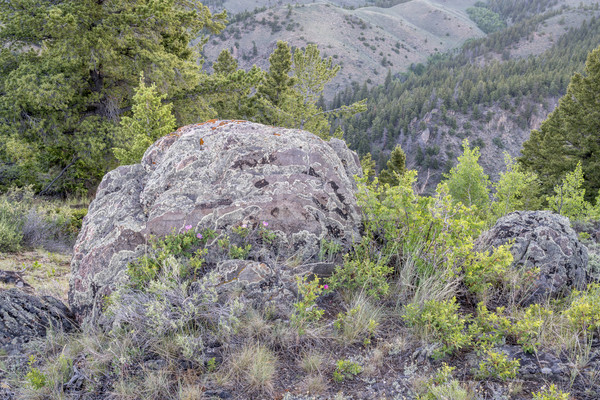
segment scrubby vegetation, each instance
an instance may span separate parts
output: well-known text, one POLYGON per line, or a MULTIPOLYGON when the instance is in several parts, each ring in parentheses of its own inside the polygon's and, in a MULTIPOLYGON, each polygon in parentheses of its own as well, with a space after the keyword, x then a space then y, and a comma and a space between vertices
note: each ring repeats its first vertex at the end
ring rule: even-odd
MULTIPOLYGON (((491 0, 470 13, 491 31, 509 22, 513 26, 465 46, 459 55, 434 57, 427 66, 414 66, 411 72, 370 91, 364 85, 335 98, 334 110, 324 111, 320 94, 339 69, 313 45, 293 50, 281 41, 269 59, 270 70, 241 70, 231 53, 225 49, 213 65, 214 75, 186 75, 196 68, 189 45, 189 32, 203 28, 220 31, 225 15, 211 15, 206 8, 160 8, 155 1, 144 13, 163 15, 167 25, 157 27, 147 19, 136 19, 142 32, 157 30, 161 40, 150 43, 148 52, 101 40, 73 59, 93 64, 82 69, 76 61, 63 59, 65 49, 78 43, 79 37, 63 29, 101 10, 109 29, 129 27, 129 18, 140 17, 129 4, 119 9, 102 9, 100 3, 67 1, 38 8, 23 0, 17 12, 0 2, 2 29, 0 126, 5 134, 0 141, 0 186, 7 189, 0 197, 0 252, 13 252, 36 247, 51 249, 71 246, 86 213, 85 201, 58 202, 35 197, 33 192, 80 193, 93 188, 105 167, 138 162, 148 144, 181 122, 215 115, 307 129, 324 138, 342 135, 338 123, 353 146, 363 153, 364 178, 357 178, 357 199, 363 215, 362 236, 345 255, 339 243, 323 238, 317 259, 337 264, 332 276, 297 276, 292 300, 249 301, 241 290, 227 290, 212 269, 222 260, 260 261, 267 250, 277 247, 279 238, 266 221, 245 222, 216 231, 183 226, 164 237, 149 237, 146 254, 128 265, 124 283, 103 300, 102 314, 87 321, 75 335, 49 330, 46 338, 29 343, 23 354, 0 355, 1 389, 14 390, 18 399, 118 398, 123 399, 298 398, 307 395, 341 399, 350 393, 367 398, 468 399, 507 398, 562 399, 599 397, 600 286, 597 282, 561 297, 530 304, 530 286, 541 271, 514 264, 509 243, 489 250, 477 247, 477 236, 511 211, 548 208, 569 218, 591 250, 589 273, 594 277, 600 274, 600 251, 593 239, 600 211, 592 164, 582 164, 595 154, 578 153, 553 171, 550 192, 546 173, 505 155, 506 169, 493 184, 479 164, 481 142, 464 140, 462 154, 429 196, 417 187, 417 171, 406 168, 406 154, 395 142, 386 168, 377 176, 370 151, 373 140, 394 139, 413 130, 412 121, 437 108, 448 127, 459 128, 447 110, 476 113, 477 105, 505 102, 511 108, 511 96, 524 95, 534 98, 559 95, 587 52, 597 44, 600 22, 594 19, 566 35, 541 57, 499 62, 473 62, 498 44, 528 35, 547 16, 531 19, 518 13, 520 2, 491 0), (543 380, 524 369, 532 358, 546 363, 543 380), (38 26, 28 16, 31 11, 50 14, 48 26, 38 26), (369 112, 357 117, 341 118, 363 110, 362 96, 370 96, 369 112), (133 63, 130 51, 148 56, 133 63), (180 22, 187 31, 174 29, 180 22)), ((566 107, 582 93, 593 94, 595 62, 586 77, 577 75, 560 105, 566 107)), ((554 114, 571 123, 598 116, 594 112, 569 114, 561 109, 554 114)), ((431 146, 421 153, 421 162, 435 163, 441 149, 431 146)), ((527 148, 559 153, 562 147, 539 148, 534 136, 527 148)), ((541 12, 556 4, 551 0, 530 2, 541 12)), ((557 137, 555 115, 542 128, 557 137)), ((131 44, 140 32, 127 31, 125 37, 131 44)), ((375 1, 378 6, 393 6, 401 1, 375 1)), ((55 268, 35 261, 31 269, 55 268)))
MULTIPOLYGON (((592 345, 600 336, 600 288, 595 284, 562 300, 524 306, 519 300, 527 289, 513 282, 529 282, 537 271, 510 267, 512 260, 508 245, 486 253, 475 249, 474 240, 490 222, 478 207, 493 208, 494 202, 465 205, 450 192, 448 181, 441 183, 432 198, 415 193, 415 170, 396 175, 398 185, 380 184, 377 178, 359 180, 358 198, 364 217, 364 235, 329 279, 311 277, 297 278, 298 296, 294 304, 245 302, 235 291, 223 297, 208 266, 216 257, 257 260, 263 246, 271 246, 277 240, 264 223, 234 226, 228 232, 196 231, 190 225, 164 238, 151 239, 148 254, 128 266, 129 282, 106 299, 103 315, 97 323, 84 326, 81 332, 70 336, 55 332, 29 347, 30 362, 19 367, 5 359, 11 384, 22 398, 67 398, 80 391, 123 398, 193 399, 225 393, 241 398, 274 398, 286 390, 329 397, 352 390, 370 391, 370 380, 396 379, 389 369, 402 370, 410 386, 394 387, 392 394, 424 399, 477 399, 489 390, 488 381, 508 396, 528 393, 537 398, 562 398, 574 391, 582 395, 598 386, 598 376, 585 373, 592 345), (577 365, 568 381, 544 388, 520 377, 521 362, 512 349, 517 345, 525 354, 565 356, 577 365), (416 376, 410 371, 417 366, 426 370, 416 376), (415 347, 426 358, 414 358, 415 347), (469 367, 462 366, 465 357, 470 358, 469 367), (454 373, 460 364, 460 378, 454 373)), ((458 167, 478 171, 476 152, 467 145, 458 167)), ((481 179, 466 173, 453 189, 457 194, 481 179)))

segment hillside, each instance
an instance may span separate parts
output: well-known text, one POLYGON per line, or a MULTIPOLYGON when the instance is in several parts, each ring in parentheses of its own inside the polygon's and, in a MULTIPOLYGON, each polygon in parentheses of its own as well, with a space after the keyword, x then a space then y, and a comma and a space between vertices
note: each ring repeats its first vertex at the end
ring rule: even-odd
POLYGON ((425 62, 430 55, 443 53, 459 48, 466 40, 484 36, 483 32, 467 16, 463 9, 476 2, 467 0, 438 1, 416 0, 386 8, 376 7, 344 8, 334 4, 322 2, 291 5, 279 5, 260 11, 234 15, 230 24, 218 37, 214 37, 204 48, 208 69, 223 48, 229 48, 234 56, 239 60, 241 68, 247 69, 254 65, 268 69, 268 59, 278 40, 285 40, 293 47, 304 47, 310 43, 316 43, 324 55, 333 57, 336 64, 342 65, 342 70, 326 90, 325 94, 328 99, 354 81, 375 84, 383 83, 387 70, 404 71, 413 64, 425 62))
POLYGON ((565 92, 570 76, 583 68, 586 54, 594 48, 600 40, 600 25, 596 18, 600 12, 596 3, 590 2, 574 7, 566 7, 566 1, 547 7, 544 13, 531 16, 485 38, 467 43, 457 55, 434 58, 426 67, 389 77, 383 86, 369 90, 363 86, 356 85, 334 100, 333 106, 360 98, 369 97, 369 110, 358 117, 343 123, 351 147, 362 153, 371 152, 381 167, 392 149, 399 143, 406 152, 408 166, 419 169, 421 186, 430 191, 451 167, 462 150, 461 143, 465 138, 482 149, 481 163, 494 180, 504 167, 502 152, 507 151, 513 156, 518 156, 523 143, 555 107, 558 99, 565 92))

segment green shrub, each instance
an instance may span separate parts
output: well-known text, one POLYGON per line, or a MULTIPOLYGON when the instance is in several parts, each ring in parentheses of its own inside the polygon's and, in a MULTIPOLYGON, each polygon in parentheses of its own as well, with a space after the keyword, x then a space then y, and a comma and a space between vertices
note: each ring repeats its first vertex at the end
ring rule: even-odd
POLYGON ((19 251, 23 243, 23 229, 25 222, 26 215, 32 207, 33 193, 30 188, 24 188, 22 189, 13 189, 9 191, 4 195, 0 196, 0 252, 14 252, 19 251))
POLYGON ((26 379, 33 389, 38 390, 46 386, 47 382, 47 376, 41 372, 38 368, 34 367, 36 360, 36 356, 30 356, 28 363, 29 369, 28 373, 25 375, 25 379, 26 379))
POLYGON ((181 232, 177 233, 174 229, 173 233, 162 238, 150 237, 151 248, 147 254, 136 261, 128 264, 127 271, 130 278, 131 287, 142 290, 147 286, 150 281, 155 280, 167 260, 173 259, 177 261, 177 265, 181 268, 179 272, 183 278, 193 278, 197 276, 204 262, 204 257, 207 253, 207 249, 203 247, 211 234, 210 230, 202 233, 196 233, 189 224, 183 228, 181 232))
POLYGON ((476 374, 479 379, 496 378, 504 381, 515 378, 520 366, 519 360, 509 360, 505 353, 488 350, 486 359, 479 364, 479 369, 476 374))
POLYGON ((351 380, 355 378, 359 374, 363 371, 363 367, 359 364, 357 362, 353 362, 349 360, 337 360, 336 363, 336 368, 333 374, 333 377, 336 382, 341 382, 345 380, 351 380))
POLYGON ((532 393, 533 397, 533 400, 569 400, 569 393, 562 392, 561 390, 556 388, 554 384, 549 385, 551 386, 545 387, 540 391, 532 393))
POLYGON ((531 353, 536 352, 540 344, 539 340, 540 332, 545 320, 552 314, 552 311, 545 308, 536 303, 527 308, 523 314, 516 317, 510 330, 510 332, 516 339, 518 344, 522 346, 524 351, 531 353))
POLYGON ((600 284, 592 284, 588 286, 588 290, 583 292, 575 291, 571 294, 572 301, 568 308, 564 311, 571 325, 575 330, 584 334, 600 330, 600 284))
POLYGON ((495 346, 503 343, 507 334, 511 330, 512 323, 507 317, 503 316, 504 308, 502 307, 497 308, 495 312, 490 312, 487 308, 484 303, 479 303, 477 307, 477 312, 469 327, 469 331, 473 339, 476 352, 481 355, 486 353, 495 346))
POLYGON ((370 296, 379 297, 387 295, 389 288, 388 278, 393 271, 392 267, 388 265, 388 260, 386 256, 376 258, 371 254, 370 243, 370 236, 363 237, 361 243, 356 246, 354 255, 346 255, 343 265, 337 267, 328 282, 332 289, 347 288, 366 292, 370 296))
POLYGON ((470 335, 466 330, 466 325, 468 318, 460 316, 458 312, 459 306, 456 302, 456 297, 449 300, 440 302, 433 300, 426 302, 424 306, 420 306, 416 304, 408 304, 404 309, 404 313, 403 317, 408 325, 418 330, 419 334, 425 338, 432 337, 441 344, 441 349, 436 349, 433 356, 438 359, 470 345, 472 339, 470 335))
POLYGON ((475 253, 465 261, 464 268, 464 281, 471 292, 484 297, 488 289, 494 286, 500 286, 504 281, 506 272, 513 261, 513 257, 510 251, 510 245, 503 245, 498 247, 492 252, 475 253))
POLYGON ((245 246, 240 246, 232 245, 229 250, 229 256, 233 259, 239 259, 243 260, 246 259, 252 247, 249 243, 245 246))
POLYGON ((324 287, 320 285, 320 281, 318 277, 315 276, 313 280, 308 281, 306 276, 301 277, 297 276, 296 279, 300 300, 293 304, 294 310, 290 318, 291 325, 296 328, 301 335, 305 333, 307 328, 315 322, 321 319, 325 311, 321 309, 315 304, 317 299, 323 291, 324 287))

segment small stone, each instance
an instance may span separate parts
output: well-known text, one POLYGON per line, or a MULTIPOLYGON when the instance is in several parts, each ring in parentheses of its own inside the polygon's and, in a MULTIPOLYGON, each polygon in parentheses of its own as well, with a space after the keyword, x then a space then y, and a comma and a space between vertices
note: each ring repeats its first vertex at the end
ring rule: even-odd
POLYGON ((541 369, 541 373, 545 375, 549 375, 552 374, 552 369, 547 367, 545 367, 541 369))

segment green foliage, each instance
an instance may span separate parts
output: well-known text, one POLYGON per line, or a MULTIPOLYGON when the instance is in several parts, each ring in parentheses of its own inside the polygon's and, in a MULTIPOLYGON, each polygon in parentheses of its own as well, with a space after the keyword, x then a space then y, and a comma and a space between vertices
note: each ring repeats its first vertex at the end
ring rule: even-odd
POLYGON ((119 139, 121 146, 113 149, 115 156, 121 164, 132 164, 139 163, 144 153, 148 147, 158 139, 174 131, 176 127, 176 120, 172 113, 173 104, 161 104, 166 98, 166 94, 161 96, 157 92, 154 82, 151 86, 146 86, 143 73, 141 72, 138 86, 133 97, 132 116, 125 116, 121 118, 119 133, 119 139))
POLYGON ((223 49, 219 55, 216 62, 213 65, 214 72, 217 74, 226 75, 230 75, 236 72, 238 68, 238 63, 236 59, 232 56, 228 49, 223 49))
POLYGON ((11 200, 10 196, 0 196, 0 252, 15 252, 21 249, 23 238, 23 234, 22 230, 24 222, 24 217, 29 208, 25 202, 19 202, 11 200))
POLYGON ((499 287, 503 283, 507 269, 509 268, 513 261, 513 257, 510 251, 510 245, 504 245, 496 247, 492 252, 475 253, 464 263, 464 281, 471 292, 481 296, 485 295, 489 288, 494 286, 499 287))
POLYGON ((150 237, 151 248, 148 254, 142 257, 135 262, 129 263, 127 267, 127 272, 130 278, 130 283, 131 287, 139 290, 144 290, 152 280, 156 280, 166 263, 171 262, 168 260, 176 260, 179 267, 178 275, 184 278, 192 278, 198 276, 204 262, 204 257, 207 253, 207 249, 203 247, 205 244, 211 232, 196 233, 189 224, 178 233, 173 229, 173 233, 162 238, 150 237))
POLYGON ((376 170, 376 164, 374 160, 372 158, 371 153, 367 153, 360 159, 361 167, 363 171, 363 176, 369 181, 373 179, 371 178, 374 178, 376 170))
POLYGON ((399 184, 399 176, 402 176, 406 171, 406 156, 404 152, 400 146, 396 146, 392 152, 389 159, 387 163, 387 169, 381 170, 379 177, 379 182, 382 184, 387 184, 391 186, 395 186, 399 184))
POLYGON ((475 316, 469 326, 469 332, 473 337, 475 349, 478 354, 485 354, 494 347, 504 343, 505 337, 510 331, 512 323, 508 318, 503 315, 504 311, 504 307, 498 307, 495 312, 490 312, 482 301, 477 306, 477 311, 475 316))
POLYGON ((592 284, 588 286, 587 291, 582 292, 578 291, 574 291, 571 296, 571 304, 564 312, 573 328, 578 332, 585 334, 589 332, 600 332, 600 285, 596 284, 592 284))
POLYGON ((564 392, 559 389, 553 384, 549 386, 545 387, 540 391, 532 393, 533 400, 569 400, 570 397, 568 392, 564 392))
POLYGON ((501 19, 500 15, 487 8, 483 7, 469 7, 466 11, 472 21, 473 20, 482 31, 488 34, 495 32, 504 28, 507 25, 501 19))
POLYGON ((518 359, 510 360, 508 358, 504 353, 490 350, 487 353, 486 359, 480 362, 478 371, 476 375, 479 379, 496 378, 506 382, 509 379, 515 378, 520 367, 520 363, 518 359))
POLYGON ((46 375, 41 372, 38 368, 34 367, 34 365, 36 362, 36 357, 32 355, 29 359, 28 363, 29 369, 28 373, 25 375, 25 379, 26 379, 33 389, 38 390, 46 386, 48 382, 46 375))
POLYGON ((582 167, 579 161, 575 170, 566 174, 561 183, 554 188, 554 196, 547 197, 547 201, 549 206, 552 210, 573 220, 579 220, 584 218, 591 209, 591 205, 585 200, 585 190, 582 186, 584 182, 582 167))
POLYGON ((516 318, 510 331, 513 336, 516 337, 517 343, 521 345, 524 351, 531 353, 535 353, 540 345, 539 338, 542 326, 547 318, 552 315, 552 311, 543 307, 538 304, 534 304, 525 309, 523 314, 516 318))
POLYGON ((365 234, 357 255, 387 266, 387 259, 401 250, 413 254, 421 277, 439 271, 449 271, 455 275, 459 272, 462 261, 472 253, 473 237, 479 233, 483 226, 470 210, 459 204, 453 203, 445 185, 440 185, 434 197, 423 197, 416 194, 413 188, 416 178, 416 171, 408 171, 400 177, 399 185, 390 187, 379 185, 376 178, 370 186, 364 180, 359 180, 358 202, 364 215, 365 234), (374 241, 375 234, 381 239, 374 241), (429 251, 423 252, 424 247, 429 251))
POLYGON ((447 399, 460 400, 466 400, 471 397, 465 388, 462 387, 459 381, 452 379, 452 373, 455 369, 455 367, 451 367, 444 363, 434 376, 426 383, 426 392, 418 396, 418 400, 443 400, 447 399))
POLYGON ((326 260, 331 259, 342 250, 342 245, 332 240, 327 240, 326 238, 322 238, 320 243, 319 260, 326 260))
POLYGON ((466 207, 476 206, 480 212, 485 212, 489 204, 489 179, 478 162, 480 155, 478 147, 471 149, 466 138, 463 142, 464 154, 458 157, 458 164, 451 169, 450 173, 445 175, 447 185, 452 198, 463 203, 466 207))
POLYGON ((258 93, 272 105, 280 108, 286 96, 292 91, 297 79, 289 76, 292 68, 292 55, 290 47, 286 42, 278 41, 276 48, 269 58, 269 70, 262 83, 258 88, 258 93))
MULTIPOLYGON (((542 124, 539 130, 532 131, 530 138, 523 145, 522 156, 519 160, 525 168, 538 174, 540 178, 544 192, 549 194, 566 173, 580 168, 585 179, 583 187, 587 201, 591 201, 600 188, 600 145, 596 139, 597 133, 600 129, 600 112, 597 105, 600 100, 600 48, 596 48, 588 56, 585 66, 585 74, 577 73, 572 77, 567 89, 567 93, 560 99, 559 104, 542 124)), ((577 213, 582 204, 578 204, 575 209, 567 211, 577 213)), ((574 176, 574 180, 580 179, 574 176)))
POLYGON ((203 77, 197 65, 204 32, 216 32, 224 27, 225 13, 211 15, 209 9, 200 3, 188 0, 166 1, 112 1, 72 0, 38 3, 27 0, 0 2, 0 86, 2 93, 0 104, 0 167, 9 169, 10 174, 2 177, 1 185, 32 183, 48 192, 83 192, 95 186, 106 172, 116 165, 111 155, 119 118, 132 104, 133 89, 142 71, 150 82, 161 82, 156 90, 174 100, 179 125, 210 114, 196 90, 203 77), (191 39, 199 38, 196 46, 190 46, 191 39), (21 160, 19 155, 31 151, 28 156, 21 160))
POLYGON ((495 189, 494 200, 492 204, 492 215, 495 220, 511 212, 519 210, 536 210, 541 207, 539 182, 536 174, 529 171, 524 171, 523 167, 519 164, 506 152, 504 152, 504 158, 506 166, 506 170, 500 173, 500 179, 493 185, 495 189))
POLYGON ((341 382, 345 380, 351 380, 355 378, 359 374, 363 371, 363 367, 359 363, 348 360, 336 360, 336 368, 333 374, 333 379, 337 382, 341 382))
POLYGON ((297 276, 296 279, 300 300, 293 304, 294 308, 294 312, 290 317, 290 322, 298 331, 301 335, 305 333, 307 328, 316 322, 320 320, 324 313, 324 310, 318 308, 315 302, 322 292, 324 288, 318 283, 320 282, 319 278, 315 276, 312 280, 308 281, 306 276, 301 277, 297 276))
POLYGON ((459 312, 459 306, 456 302, 456 297, 442 302, 432 300, 428 301, 422 306, 412 303, 405 306, 403 317, 407 324, 417 330, 421 336, 426 338, 432 337, 442 346, 434 351, 434 357, 440 358, 466 347, 471 344, 471 338, 466 329, 467 318, 461 316, 459 312))
POLYGON ((258 99, 262 113, 262 122, 285 127, 303 129, 309 131, 326 140, 332 137, 328 116, 335 116, 339 117, 352 115, 365 110, 365 103, 360 101, 353 104, 326 111, 322 110, 318 103, 326 84, 337 75, 340 67, 333 65, 331 57, 323 60, 316 45, 310 43, 305 50, 296 49, 293 55, 287 42, 279 41, 275 50, 269 58, 270 68, 263 81, 258 87, 258 99))
POLYGON ((370 296, 377 297, 385 296, 389 290, 388 278, 393 271, 392 267, 388 265, 388 261, 387 257, 374 257, 370 243, 372 237, 364 235, 361 242, 355 246, 354 255, 346 255, 343 265, 337 266, 328 283, 334 289, 344 287, 354 290, 362 290, 370 296))
POLYGON ((252 247, 249 243, 245 246, 240 246, 232 245, 229 249, 229 254, 232 259, 239 259, 243 260, 246 259, 252 247))

